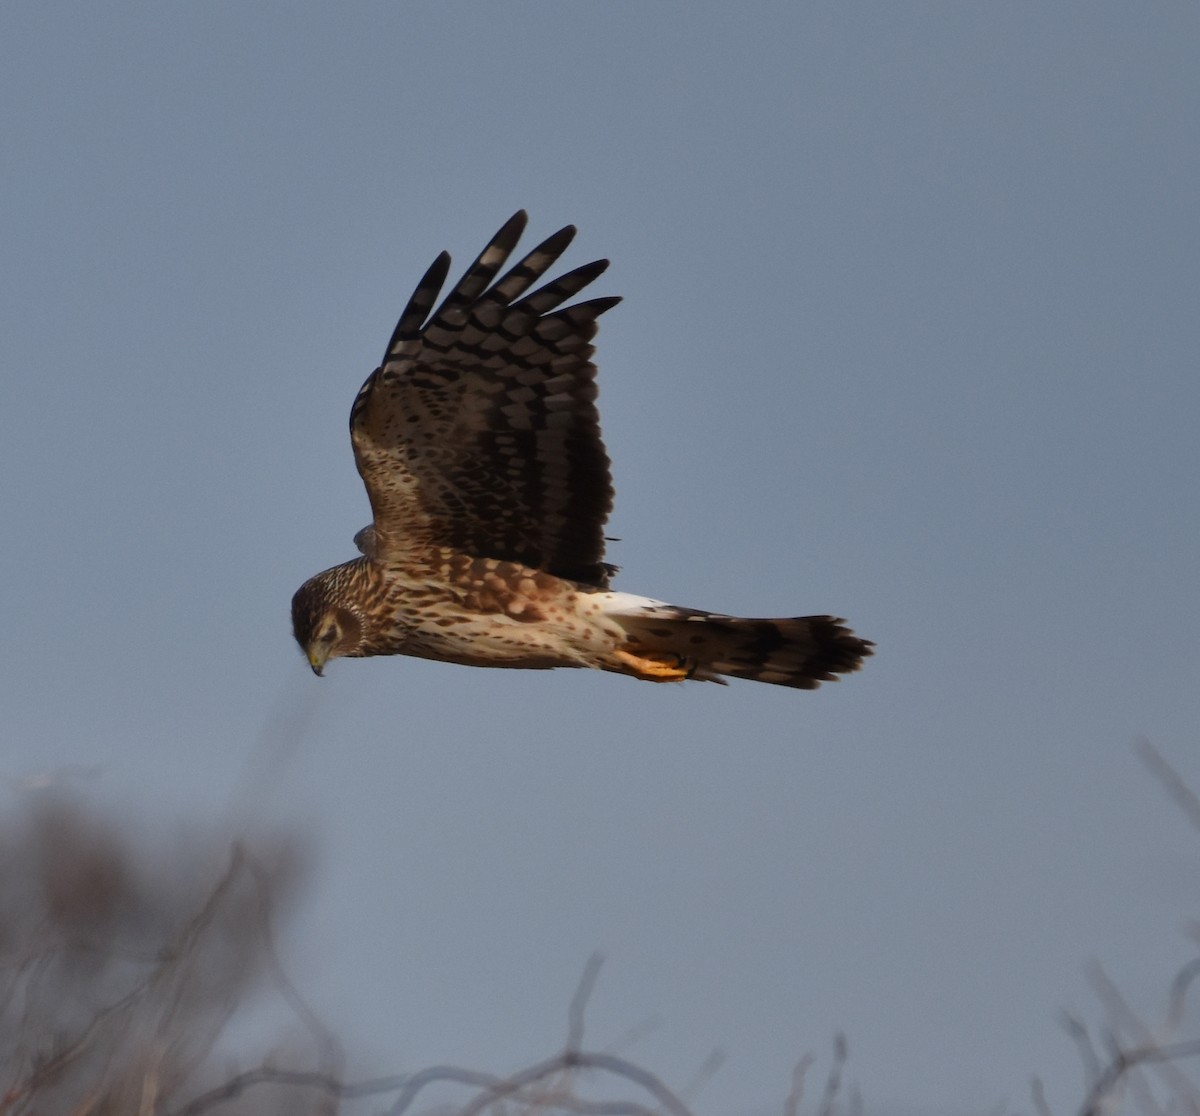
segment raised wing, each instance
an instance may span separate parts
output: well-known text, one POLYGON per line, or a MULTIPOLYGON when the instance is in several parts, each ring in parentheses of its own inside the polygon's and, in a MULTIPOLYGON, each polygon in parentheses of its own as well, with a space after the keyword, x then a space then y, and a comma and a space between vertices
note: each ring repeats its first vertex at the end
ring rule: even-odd
POLYGON ((353 405, 350 422, 355 458, 374 512, 373 557, 390 562, 431 546, 450 547, 472 555, 516 561, 579 582, 605 586, 612 568, 603 563, 603 526, 613 505, 609 463, 600 435, 592 359, 597 317, 621 300, 611 296, 560 307, 607 269, 608 260, 589 263, 527 294, 570 244, 576 230, 570 225, 546 239, 498 281, 492 282, 518 241, 528 218, 521 210, 505 224, 429 318, 450 268, 450 256, 443 252, 427 271, 400 317, 381 366, 367 379, 353 405))

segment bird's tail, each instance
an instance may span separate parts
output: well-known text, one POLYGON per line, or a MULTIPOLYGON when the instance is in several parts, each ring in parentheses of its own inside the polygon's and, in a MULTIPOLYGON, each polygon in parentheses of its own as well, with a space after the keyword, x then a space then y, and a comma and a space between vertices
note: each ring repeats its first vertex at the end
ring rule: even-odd
POLYGON ((741 618, 675 606, 623 593, 607 593, 604 612, 621 626, 628 638, 617 650, 609 669, 656 681, 672 681, 686 678, 722 682, 722 675, 802 689, 815 689, 820 683, 860 669, 863 659, 872 654, 873 644, 854 635, 838 617, 820 616, 772 619, 741 618))

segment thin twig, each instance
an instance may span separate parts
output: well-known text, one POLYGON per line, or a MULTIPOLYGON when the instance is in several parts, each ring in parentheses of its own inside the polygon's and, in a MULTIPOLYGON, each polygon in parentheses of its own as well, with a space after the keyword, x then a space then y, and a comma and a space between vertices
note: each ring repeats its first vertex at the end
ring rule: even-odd
MULTIPOLYGON (((1130 1033, 1137 1048, 1146 1049, 1163 1045, 1173 1030, 1169 1023, 1156 1034, 1130 1006, 1098 962, 1093 961, 1087 968, 1087 978, 1115 1024, 1130 1033)), ((1194 1088, 1184 1073, 1169 1060, 1158 1064, 1157 1069, 1168 1081, 1171 1088, 1180 1096, 1194 1095, 1194 1088)), ((1114 1037, 1113 1045, 1119 1052, 1120 1046, 1114 1037)), ((1178 975, 1172 987, 1179 982, 1178 975)))
POLYGON ((1060 1024, 1075 1043, 1084 1069, 1085 1076, 1084 1087, 1091 1088, 1099 1077, 1101 1072, 1101 1063, 1085 1024, 1074 1016, 1063 1011, 1060 1015, 1060 1024))
POLYGON ((605 1052, 616 1053, 638 1046, 646 1037, 662 1027, 662 1017, 658 1015, 652 1015, 645 1018, 639 1023, 633 1025, 610 1042, 604 1048, 605 1052))
POLYGON ((798 1060, 793 1070, 791 1089, 784 1103, 784 1116, 798 1116, 800 1104, 803 1100, 805 1080, 807 1072, 815 1060, 813 1054, 806 1054, 798 1060))
POLYGON ((1167 1022, 1172 1030, 1178 1027, 1182 1021, 1186 1005, 1186 1000, 1192 984, 1200 974, 1200 959, 1196 959, 1184 965, 1177 974, 1172 983, 1170 994, 1167 1022))
POLYGON ((834 1058, 826 1082, 821 1102, 818 1111, 818 1116, 833 1116, 836 1099, 841 1086, 843 1070, 848 1057, 848 1044, 844 1034, 838 1032, 834 1039, 834 1058))
MULTIPOLYGON (((351 1100, 397 1092, 388 1112, 389 1116, 403 1116, 424 1089, 435 1083, 455 1083, 479 1089, 482 1093, 462 1110, 463 1116, 481 1110, 505 1097, 530 1100, 525 1094, 528 1087, 558 1072, 575 1068, 604 1070, 622 1076, 649 1092, 660 1109, 677 1116, 692 1116, 686 1106, 653 1074, 612 1055, 579 1052, 558 1055, 507 1078, 450 1066, 433 1066, 412 1075, 384 1077, 349 1083, 329 1074, 260 1067, 237 1075, 171 1112, 168 1116, 198 1116, 258 1086, 269 1085, 309 1089, 340 1100, 351 1100)), ((559 1104, 585 1116, 655 1116, 655 1109, 632 1101, 598 1102, 559 1096, 559 1104)))
POLYGON ((584 1031, 584 1019, 586 1007, 594 989, 597 978, 604 961, 604 955, 597 951, 589 957, 569 1006, 568 1015, 568 1030, 566 1048, 567 1052, 579 1051, 582 1047, 584 1031))
POLYGON ((1200 830, 1200 798, 1154 745, 1146 737, 1139 737, 1135 742, 1135 752, 1149 770, 1159 781, 1169 796, 1181 810, 1195 829, 1200 830))
POLYGON ((1200 1056, 1200 1039, 1166 1046, 1158 1045, 1119 1051, 1094 1084, 1080 1110, 1080 1116, 1099 1116, 1110 1093, 1119 1085, 1126 1074, 1134 1068, 1143 1065, 1167 1063, 1200 1056))
POLYGON ((1038 1116, 1054 1116, 1046 1100, 1043 1082, 1035 1075, 1030 1082, 1031 1099, 1038 1116))
MULTIPOLYGON (((649 1093, 661 1108, 675 1116, 692 1116, 687 1106, 653 1074, 639 1066, 615 1055, 596 1053, 575 1052, 561 1055, 530 1067, 496 1083, 461 1110, 460 1116, 475 1116, 499 1097, 515 1094, 537 1081, 565 1069, 601 1069, 624 1077, 649 1093)), ((643 1113, 651 1116, 652 1110, 640 1105, 635 1105, 627 1111, 643 1113)), ((399 1110, 394 1107, 388 1116, 399 1116, 399 1110)), ((586 1111, 578 1106, 576 1111, 586 1111)))
POLYGON ((678 1096, 689 1101, 699 1094, 705 1084, 718 1073, 726 1058, 725 1052, 718 1048, 708 1055, 693 1076, 683 1087, 678 1090, 678 1096))

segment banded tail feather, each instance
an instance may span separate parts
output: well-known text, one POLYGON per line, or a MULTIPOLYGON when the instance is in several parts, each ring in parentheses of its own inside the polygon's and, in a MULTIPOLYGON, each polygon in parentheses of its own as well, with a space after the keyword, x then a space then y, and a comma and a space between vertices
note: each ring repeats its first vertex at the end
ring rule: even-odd
POLYGON ((614 669, 648 679, 665 681, 686 678, 723 683, 726 676, 800 689, 815 689, 823 681, 837 681, 838 676, 860 670, 863 660, 873 653, 874 644, 855 635, 840 618, 826 615, 784 618, 745 618, 687 608, 620 593, 608 593, 605 611, 629 636, 614 669), (647 670, 641 668, 644 663, 654 664, 647 670))

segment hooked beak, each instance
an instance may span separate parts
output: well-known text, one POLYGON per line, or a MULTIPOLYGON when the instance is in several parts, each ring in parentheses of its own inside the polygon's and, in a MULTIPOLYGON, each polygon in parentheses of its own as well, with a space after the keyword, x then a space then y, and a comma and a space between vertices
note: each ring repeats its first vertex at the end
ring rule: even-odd
POLYGON ((307 651, 307 659, 315 675, 319 677, 323 677, 323 670, 328 657, 328 650, 319 644, 314 646, 307 651))

